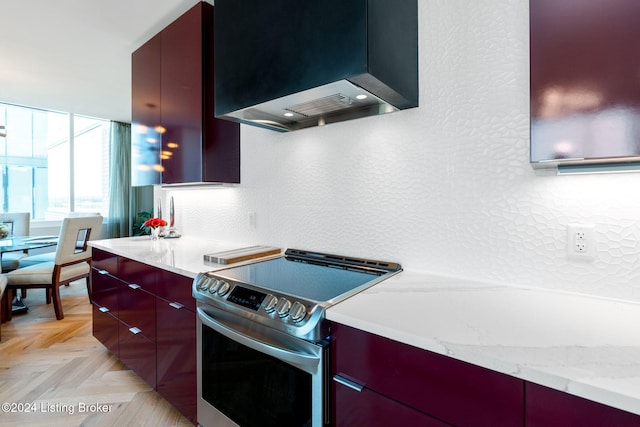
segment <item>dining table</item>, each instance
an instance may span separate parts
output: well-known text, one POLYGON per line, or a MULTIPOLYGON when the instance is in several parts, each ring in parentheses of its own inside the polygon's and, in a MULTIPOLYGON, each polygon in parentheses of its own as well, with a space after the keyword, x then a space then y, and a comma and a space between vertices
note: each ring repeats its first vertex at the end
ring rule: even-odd
MULTIPOLYGON (((58 236, 7 236, 7 237, 0 239, 0 266, 1 264, 3 253, 20 251, 27 252, 31 250, 54 246, 56 246, 58 242, 58 236)), ((12 301, 12 314, 17 314, 27 312, 28 308, 17 292, 12 301)))

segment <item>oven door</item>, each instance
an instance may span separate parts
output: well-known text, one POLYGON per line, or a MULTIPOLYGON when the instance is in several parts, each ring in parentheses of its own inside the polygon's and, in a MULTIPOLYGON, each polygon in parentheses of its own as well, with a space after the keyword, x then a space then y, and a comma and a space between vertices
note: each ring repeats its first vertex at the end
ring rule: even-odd
POLYGON ((324 399, 325 372, 323 365, 327 359, 326 352, 328 347, 315 344, 296 338, 200 302, 198 308, 198 423, 205 427, 224 427, 228 426, 259 427, 277 426, 282 427, 299 427, 303 426, 320 427, 329 417, 325 415, 328 399, 324 399))

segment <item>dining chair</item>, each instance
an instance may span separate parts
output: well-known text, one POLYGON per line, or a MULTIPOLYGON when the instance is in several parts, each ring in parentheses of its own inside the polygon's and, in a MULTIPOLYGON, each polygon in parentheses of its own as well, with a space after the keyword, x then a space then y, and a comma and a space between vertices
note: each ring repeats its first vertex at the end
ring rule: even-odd
POLYGON ((47 304, 53 302, 56 318, 61 321, 64 317, 60 296, 59 287, 80 279, 85 279, 88 293, 90 296, 91 284, 91 270, 92 254, 87 242, 99 238, 102 225, 103 216, 87 216, 85 217, 68 217, 63 220, 59 236, 54 260, 40 263, 16 269, 6 274, 8 280, 6 294, 3 300, 5 305, 5 316, 7 320, 11 320, 11 311, 6 306, 12 299, 12 294, 14 290, 22 288, 28 289, 37 288, 45 288, 47 304))
MULTIPOLYGON (((8 213, 0 213, 0 223, 3 223, 7 225, 9 229, 9 235, 20 236, 28 236, 30 232, 30 212, 10 212, 8 213)), ((2 254, 1 271, 6 272, 19 268, 19 261, 28 256, 28 252, 15 251, 2 254)))
MULTIPOLYGON (((25 257, 20 259, 18 267, 21 268, 26 267, 44 262, 54 261, 55 255, 55 251, 53 252, 46 252, 38 254, 33 255, 29 255, 25 257)), ((69 218, 83 217, 90 216, 100 216, 100 213, 92 213, 72 212, 68 214, 69 218)), ((100 236, 95 235, 97 236, 92 237, 96 239, 100 236)), ((24 299, 24 293, 23 296, 24 299)))

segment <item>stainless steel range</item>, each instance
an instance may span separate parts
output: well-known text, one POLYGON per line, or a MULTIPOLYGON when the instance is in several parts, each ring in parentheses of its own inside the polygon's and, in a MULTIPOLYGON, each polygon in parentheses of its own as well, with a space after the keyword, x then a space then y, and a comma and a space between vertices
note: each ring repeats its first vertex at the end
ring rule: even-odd
POLYGON ((198 321, 198 423, 203 426, 296 426, 322 426, 330 420, 326 384, 330 330, 325 314, 327 308, 401 271, 400 264, 292 249, 288 249, 283 256, 198 275, 193 284, 193 294, 197 301, 198 321))

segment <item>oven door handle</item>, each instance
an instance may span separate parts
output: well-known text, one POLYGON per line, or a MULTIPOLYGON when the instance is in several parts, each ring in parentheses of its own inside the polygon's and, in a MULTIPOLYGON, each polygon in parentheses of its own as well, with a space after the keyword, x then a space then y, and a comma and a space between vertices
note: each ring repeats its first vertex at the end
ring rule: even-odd
POLYGON ((221 321, 213 318, 198 306, 197 311, 202 323, 230 339, 257 351, 298 366, 305 367, 316 367, 320 362, 320 357, 316 355, 308 353, 304 353, 285 348, 279 347, 261 340, 255 337, 248 336, 235 330, 221 321))

